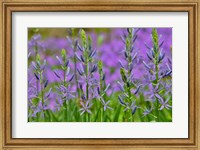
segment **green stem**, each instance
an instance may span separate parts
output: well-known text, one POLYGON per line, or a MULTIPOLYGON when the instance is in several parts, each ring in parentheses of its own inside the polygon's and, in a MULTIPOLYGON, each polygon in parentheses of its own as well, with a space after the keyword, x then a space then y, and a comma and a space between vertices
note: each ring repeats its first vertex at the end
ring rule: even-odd
MULTIPOLYGON (((36 63, 36 60, 37 62, 36 57, 38 54, 38 47, 36 42, 35 51, 35 58, 34 59, 36 63)), ((39 81, 37 79, 36 84, 37 95, 39 95, 39 81)))
POLYGON ((102 93, 103 87, 103 83, 102 78, 102 76, 103 78, 102 73, 100 73, 100 96, 102 93))
POLYGON ((103 119, 104 112, 102 107, 101 110, 101 122, 105 121, 103 119))
POLYGON ((156 97, 157 102, 156 107, 156 112, 157 116, 156 121, 159 122, 159 102, 157 98, 156 97))
POLYGON ((42 72, 40 75, 40 81, 41 93, 42 105, 43 107, 44 105, 44 103, 43 94, 44 96, 43 89, 42 79, 43 81, 42 76, 42 72))
POLYGON ((80 99, 80 92, 78 88, 78 82, 77 69, 76 62, 77 64, 77 59, 75 55, 77 48, 73 39, 74 51, 74 55, 73 59, 74 61, 74 67, 75 81, 76 87, 78 94, 78 99, 80 99))
POLYGON ((134 122, 134 118, 131 110, 128 111, 130 112, 129 115, 130 113, 129 122, 134 122))
POLYGON ((131 122, 134 122, 134 118, 131 112, 131 122))
POLYGON ((88 101, 89 95, 89 90, 88 77, 88 62, 86 60, 86 97, 88 101))
POLYGON ((69 115, 70 109, 69 111, 70 106, 69 105, 69 101, 66 101, 67 104, 66 105, 67 109, 66 107, 67 117, 68 123, 70 120, 69 115))
POLYGON ((129 114, 130 117, 128 119, 129 122, 133 121, 132 120, 132 113, 130 109, 129 114))
POLYGON ((156 61, 156 67, 155 65, 156 73, 156 84, 158 82, 159 78, 158 71, 159 73, 158 63, 156 61))
POLYGON ((87 113, 85 113, 84 116, 84 121, 87 122, 87 113))
MULTIPOLYGON (((159 102, 157 97, 156 100, 156 117, 157 115, 156 121, 159 122, 159 102)), ((156 73, 156 84, 158 84, 159 80, 158 82, 159 79, 158 71, 159 72, 158 60, 155 65, 156 73)), ((157 61, 158 59, 158 54, 157 56, 157 61)))
POLYGON ((87 120, 88 118, 87 122, 90 122, 90 115, 91 114, 87 113, 87 118, 88 116, 87 120))
POLYGON ((125 117, 124 121, 127 122, 127 111, 125 111, 125 117))
POLYGON ((44 115, 44 120, 46 120, 45 115, 45 113, 43 109, 44 107, 44 93, 43 86, 43 82, 42 71, 40 74, 40 84, 41 92, 42 106, 42 112, 44 115))
MULTIPOLYGON (((69 121, 68 116, 68 111, 69 113, 68 109, 68 105, 65 97, 64 102, 64 106, 65 110, 64 108, 65 113, 64 111, 64 118, 67 120, 65 121, 69 121)), ((65 88, 66 86, 66 67, 63 71, 64 75, 64 81, 63 82, 65 88)), ((65 61, 64 65, 66 63, 65 61)))
POLYGON ((67 105, 65 100, 63 104, 64 108, 64 116, 63 121, 68 121, 67 114, 67 105))
MULTIPOLYGON (((125 46, 128 48, 126 49, 127 55, 128 55, 126 61, 127 59, 128 64, 128 68, 127 73, 128 71, 128 77, 132 76, 131 75, 131 67, 132 63, 131 50, 131 46, 133 43, 125 46)), ((132 94, 130 84, 128 88, 127 87, 128 92, 127 90, 128 94, 128 101, 131 105, 132 100, 131 99, 132 94)), ((126 113, 126 117, 128 120, 126 121, 131 121, 133 120, 133 116, 131 110, 128 110, 129 111, 126 113), (130 116, 128 115, 130 114, 130 116), (129 112, 130 111, 130 113, 129 112)), ((132 41, 133 40, 132 29, 131 32, 130 31, 128 38, 127 36, 128 40, 128 41, 132 41)), ((129 83, 129 80, 128 81, 129 83)))

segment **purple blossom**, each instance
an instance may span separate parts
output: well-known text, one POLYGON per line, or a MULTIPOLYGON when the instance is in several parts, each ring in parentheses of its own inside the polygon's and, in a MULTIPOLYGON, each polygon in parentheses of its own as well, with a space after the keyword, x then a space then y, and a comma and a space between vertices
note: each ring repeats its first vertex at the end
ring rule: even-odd
POLYGON ((111 102, 110 101, 109 99, 106 103, 102 98, 101 101, 102 102, 104 111, 106 111, 108 109, 112 110, 114 109, 109 106, 107 105, 111 102))
POLYGON ((163 108, 169 109, 173 107, 169 105, 168 102, 170 100, 170 96, 169 99, 168 97, 166 101, 162 100, 164 99, 160 100, 161 105, 160 110, 165 109, 163 108))
POLYGON ((81 102, 81 104, 82 108, 80 109, 81 113, 80 115, 82 115, 87 112, 87 113, 91 114, 92 113, 90 109, 93 104, 88 104, 91 102, 88 100, 87 99, 86 103, 81 102))

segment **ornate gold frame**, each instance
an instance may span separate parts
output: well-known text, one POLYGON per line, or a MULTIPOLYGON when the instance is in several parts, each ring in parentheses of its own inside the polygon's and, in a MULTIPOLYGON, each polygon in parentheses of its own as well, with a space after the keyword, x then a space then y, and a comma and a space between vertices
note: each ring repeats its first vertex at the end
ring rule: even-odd
POLYGON ((0 40, 0 66, 1 76, 0 81, 1 85, 0 96, 0 116, 1 120, 0 129, 0 142, 1 144, 0 149, 41 149, 45 148, 54 149, 92 149, 96 148, 103 149, 123 149, 121 148, 130 149, 152 149, 150 150, 159 149, 192 149, 200 149, 200 132, 199 128, 200 122, 198 117, 200 117, 199 110, 199 77, 200 69, 199 71, 200 59, 199 55, 200 49, 198 43, 200 43, 200 25, 198 21, 200 12, 199 6, 200 2, 199 0, 143 0, 139 1, 133 0, 107 0, 98 1, 86 0, 45 0, 42 2, 39 0, 0 0, 1 11, 0 16, 1 17, 0 28, 1 33, 0 40), (108 11, 128 11, 147 12, 145 11, 158 12, 162 11, 169 12, 177 12, 181 11, 188 12, 189 16, 189 89, 189 138, 185 139, 15 139, 11 137, 12 125, 12 117, 11 113, 12 99, 12 74, 11 70, 12 66, 12 47, 11 43, 12 23, 12 12, 17 12, 19 11, 28 11, 39 12, 49 11, 53 12, 66 11, 108 11))

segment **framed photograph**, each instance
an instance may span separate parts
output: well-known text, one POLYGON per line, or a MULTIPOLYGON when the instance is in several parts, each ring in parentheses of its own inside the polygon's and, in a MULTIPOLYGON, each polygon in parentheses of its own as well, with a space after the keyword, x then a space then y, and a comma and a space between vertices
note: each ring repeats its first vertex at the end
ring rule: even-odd
POLYGON ((1 132, 0 141, 2 149, 25 149, 32 148, 41 149, 45 148, 58 149, 92 149, 96 148, 103 149, 169 149, 199 149, 199 127, 198 117, 200 117, 199 110, 199 56, 199 4, 199 0, 185 1, 169 1, 145 0, 140 2, 134 1, 103 1, 99 2, 91 1, 64 1, 48 0, 44 2, 16 0, 10 1, 1 1, 1 47, 0 51, 1 69, 1 114, 1 132))

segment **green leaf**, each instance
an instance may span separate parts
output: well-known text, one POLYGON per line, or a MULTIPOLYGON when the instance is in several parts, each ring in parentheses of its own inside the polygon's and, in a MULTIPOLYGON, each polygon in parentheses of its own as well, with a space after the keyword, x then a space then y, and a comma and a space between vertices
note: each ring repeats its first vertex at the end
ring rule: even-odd
POLYGON ((99 70, 102 70, 103 64, 101 60, 98 61, 98 66, 99 70))
POLYGON ((117 108, 116 112, 114 116, 114 122, 118 122, 119 118, 119 115, 121 110, 121 106, 119 105, 117 108))
POLYGON ((131 88, 135 89, 136 87, 136 85, 134 83, 130 82, 130 89, 133 89, 131 88))
POLYGON ((88 35, 88 45, 91 49, 92 45, 92 39, 90 35, 88 35))
MULTIPOLYGON (((94 121, 96 122, 98 119, 100 109, 98 109, 98 110, 95 117, 94 121)), ((99 118, 99 120, 100 120, 100 119, 99 118)))
POLYGON ((120 72, 123 82, 125 82, 126 84, 127 80, 126 73, 124 68, 120 68, 120 72))
POLYGON ((49 118, 51 118, 51 122, 58 122, 58 120, 52 111, 49 111, 51 117, 49 118))
POLYGON ((45 115, 45 120, 46 122, 50 122, 51 121, 50 110, 46 110, 44 111, 45 115))
POLYGON ((158 85, 157 84, 157 79, 151 81, 154 86, 158 85))
POLYGON ((36 61, 40 63, 40 59, 41 61, 40 56, 38 53, 36 56, 36 61))
POLYGON ((107 115, 106 114, 106 119, 104 120, 109 120, 107 121, 112 122, 111 118, 107 115))
POLYGON ((164 94, 165 93, 165 89, 163 89, 159 91, 159 94, 164 94))
POLYGON ((75 28, 71 28, 72 37, 76 36, 75 35, 75 28))
POLYGON ((61 55, 64 60, 66 57, 66 50, 64 49, 61 50, 61 55))
POLYGON ((32 104, 37 105, 38 105, 39 101, 40 103, 41 98, 37 97, 36 97, 32 99, 32 104))

